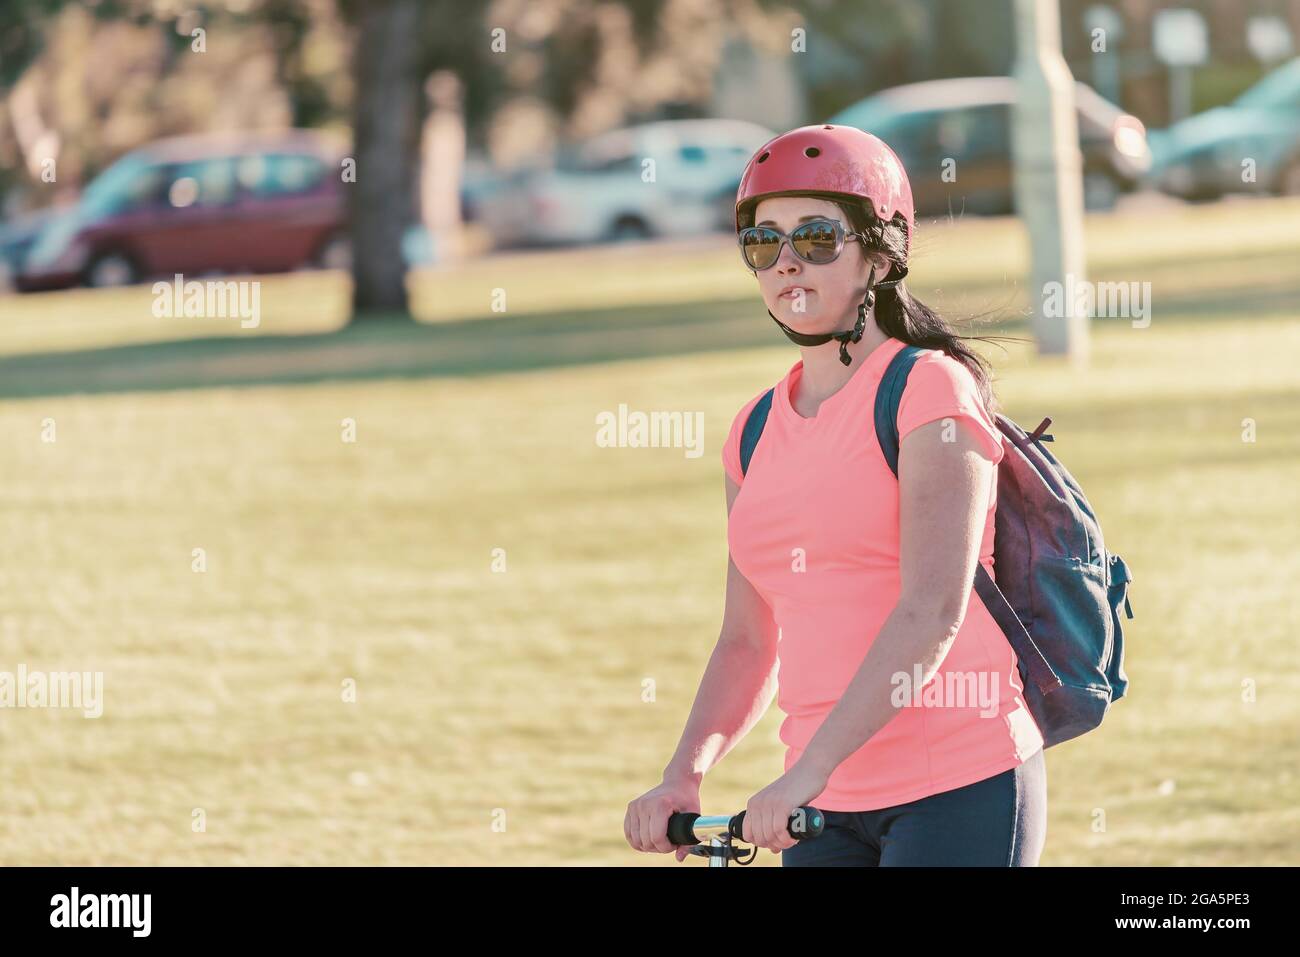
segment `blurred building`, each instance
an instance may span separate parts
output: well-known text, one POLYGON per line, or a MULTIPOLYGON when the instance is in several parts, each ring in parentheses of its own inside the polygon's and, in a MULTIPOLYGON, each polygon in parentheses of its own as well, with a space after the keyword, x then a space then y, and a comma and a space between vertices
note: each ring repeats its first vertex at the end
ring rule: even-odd
POLYGON ((1166 126, 1177 118, 1171 98, 1171 68, 1156 53, 1159 15, 1168 11, 1190 11, 1203 21, 1206 46, 1204 62, 1188 68, 1190 84, 1189 112, 1198 112, 1230 101, 1280 62, 1296 55, 1300 42, 1300 0, 1114 0, 1108 3, 1095 0, 1061 0, 1063 51, 1073 74, 1153 127, 1166 126), (1098 27, 1107 31, 1105 54, 1093 53, 1098 27))

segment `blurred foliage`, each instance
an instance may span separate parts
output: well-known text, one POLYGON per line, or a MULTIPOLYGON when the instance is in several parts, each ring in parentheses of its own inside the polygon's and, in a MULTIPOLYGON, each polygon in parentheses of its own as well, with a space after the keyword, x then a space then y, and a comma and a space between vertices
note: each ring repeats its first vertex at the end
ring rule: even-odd
POLYGON ((75 189, 127 150, 162 136, 213 129, 300 126, 346 128, 351 94, 350 77, 346 69, 347 31, 334 9, 334 0, 264 0, 242 4, 200 3, 193 6, 136 0, 102 0, 96 3, 70 3, 59 0, 10 0, 0 5, 0 83, 0 190, 21 184, 28 205, 45 205, 61 190, 75 189), (35 141, 44 135, 58 160, 58 183, 43 183, 27 170, 35 141), (205 48, 201 56, 191 54, 196 28, 203 27, 205 48))
POLYGON ((0 4, 0 93, 5 92, 44 48, 46 37, 53 19, 64 5, 63 0, 6 0, 0 4))
MULTIPOLYGON (((1005 73, 1015 53, 1011 0, 443 0, 419 0, 418 82, 440 68, 460 77, 469 145, 502 161, 548 147, 556 140, 656 118, 712 115, 723 49, 733 40, 763 50, 800 82, 802 122, 815 122, 882 88, 931 78, 1005 73), (804 31, 807 53, 788 56, 795 29, 804 31), (495 29, 504 30, 509 49, 495 53, 491 46, 495 29)), ((0 0, 0 188, 20 182, 41 202, 51 190, 29 179, 14 127, 9 93, 26 73, 32 73, 39 119, 60 138, 60 177, 72 185, 94 174, 123 150, 158 136, 239 124, 350 128, 356 91, 352 55, 361 11, 393 0, 69 0, 0 0), (188 56, 190 23, 208 30, 208 50, 202 58, 188 56)), ((1240 37, 1216 42, 1216 61, 1195 72, 1194 104, 1198 111, 1229 100, 1262 74, 1262 68, 1237 56, 1240 37)), ((1164 82, 1137 83, 1149 66, 1143 30, 1135 26, 1123 36, 1125 91, 1131 109, 1148 118, 1164 98, 1164 82)), ((1063 40, 1078 47, 1088 0, 1061 0, 1063 40)))
MULTIPOLYGON (((551 139, 664 116, 708 115, 721 51, 729 39, 738 37, 778 54, 790 47, 792 30, 805 30, 807 54, 791 58, 790 65, 807 89, 808 122, 828 115, 879 88, 927 77, 1001 72, 1009 58, 1009 0, 988 0, 975 17, 967 0, 457 0, 420 2, 419 63, 424 76, 438 68, 453 71, 462 81, 467 132, 471 146, 491 147, 495 126, 516 120, 503 106, 528 103, 535 121, 520 136, 551 139), (505 29, 509 51, 493 53, 490 30, 505 29)), ((90 13, 98 25, 116 21, 155 31, 164 50, 151 64, 132 67, 153 70, 153 84, 173 87, 167 98, 172 123, 153 101, 135 107, 158 120, 142 131, 143 138, 207 126, 200 109, 176 112, 191 93, 179 88, 187 80, 211 88, 213 73, 184 74, 189 38, 180 18, 204 25, 210 35, 207 59, 219 60, 218 28, 238 30, 241 46, 272 55, 274 90, 237 90, 242 96, 283 96, 293 126, 347 125, 354 94, 348 51, 352 48, 361 10, 382 0, 245 0, 241 3, 201 2, 189 6, 169 0, 101 0, 80 5, 58 0, 9 0, 0 6, 0 83, 10 84, 41 59, 61 25, 60 14, 74 5, 90 13), (328 35, 327 52, 312 48, 328 35)), ((68 129, 53 108, 45 107, 65 142, 79 141, 86 173, 99 169, 120 146, 96 143, 93 131, 68 129)), ((51 70, 93 69, 93 65, 51 64, 51 70)), ((239 59, 224 62, 222 69, 247 71, 239 59)), ((103 108, 95 107, 92 123, 103 125, 103 108)))
POLYGON ((1257 63, 1237 64, 1223 64, 1213 63, 1194 70, 1192 77, 1192 112, 1200 112, 1232 101, 1270 72, 1272 68, 1257 63))
POLYGON ((305 61, 304 47, 307 36, 313 28, 313 19, 307 6, 297 0, 264 0, 260 12, 269 33, 276 54, 277 76, 289 96, 293 109, 293 126, 314 127, 341 116, 341 104, 333 101, 325 84, 308 70, 305 61))
MULTIPOLYGON (((581 93, 597 83, 596 67, 600 60, 603 39, 597 19, 601 4, 584 4, 579 7, 576 18, 568 19, 565 27, 550 34, 541 46, 545 56, 545 73, 539 90, 563 117, 570 115, 579 107, 581 93)), ((621 5, 628 11, 635 56, 644 59, 655 52, 662 40, 663 14, 669 0, 625 0, 621 5)))
POLYGON ((794 62, 808 88, 809 122, 820 120, 883 88, 935 78, 1005 74, 1009 71, 1014 53, 1014 31, 1011 0, 982 0, 976 5, 967 0, 807 0, 803 2, 759 0, 760 7, 773 13, 785 12, 792 15, 792 23, 807 30, 807 49, 817 54, 795 57, 794 62))

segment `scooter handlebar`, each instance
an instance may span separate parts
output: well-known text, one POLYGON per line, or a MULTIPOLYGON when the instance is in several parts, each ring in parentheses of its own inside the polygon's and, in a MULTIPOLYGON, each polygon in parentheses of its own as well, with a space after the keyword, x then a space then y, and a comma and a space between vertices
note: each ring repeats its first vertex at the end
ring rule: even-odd
MULTIPOLYGON (((667 828, 667 835, 671 843, 678 847, 703 843, 697 833, 697 829, 729 833, 734 839, 742 839, 742 829, 746 811, 742 811, 732 817, 705 817, 693 812, 678 812, 670 815, 667 828)), ((822 833, 825 823, 824 813, 815 807, 804 806, 796 809, 790 816, 787 826, 788 833, 794 840, 801 841, 817 837, 822 833)))
POLYGON ((694 824, 701 815, 693 812, 675 812, 668 818, 667 833, 669 841, 675 846, 685 846, 699 844, 694 832, 694 824))

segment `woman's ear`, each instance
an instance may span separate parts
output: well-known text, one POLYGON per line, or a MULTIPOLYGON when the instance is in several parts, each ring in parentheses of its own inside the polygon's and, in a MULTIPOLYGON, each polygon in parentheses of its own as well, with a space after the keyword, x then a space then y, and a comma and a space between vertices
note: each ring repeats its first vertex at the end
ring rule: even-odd
POLYGON ((888 257, 877 251, 872 250, 866 253, 866 262, 868 273, 873 266, 875 267, 875 281, 878 282, 882 281, 888 273, 890 268, 890 263, 888 257))

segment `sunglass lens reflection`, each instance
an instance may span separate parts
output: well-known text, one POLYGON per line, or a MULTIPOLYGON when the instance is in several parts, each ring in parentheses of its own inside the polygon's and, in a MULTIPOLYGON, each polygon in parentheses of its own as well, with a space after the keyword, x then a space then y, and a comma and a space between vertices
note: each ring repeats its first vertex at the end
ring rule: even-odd
POLYGON ((753 268, 761 269, 770 266, 776 259, 779 251, 780 237, 775 231, 763 228, 753 228, 746 231, 742 246, 746 259, 753 268))
POLYGON ((838 245, 836 230, 830 222, 823 221, 804 224, 792 232, 791 237, 796 252, 807 261, 815 263, 826 263, 835 259, 838 245))

